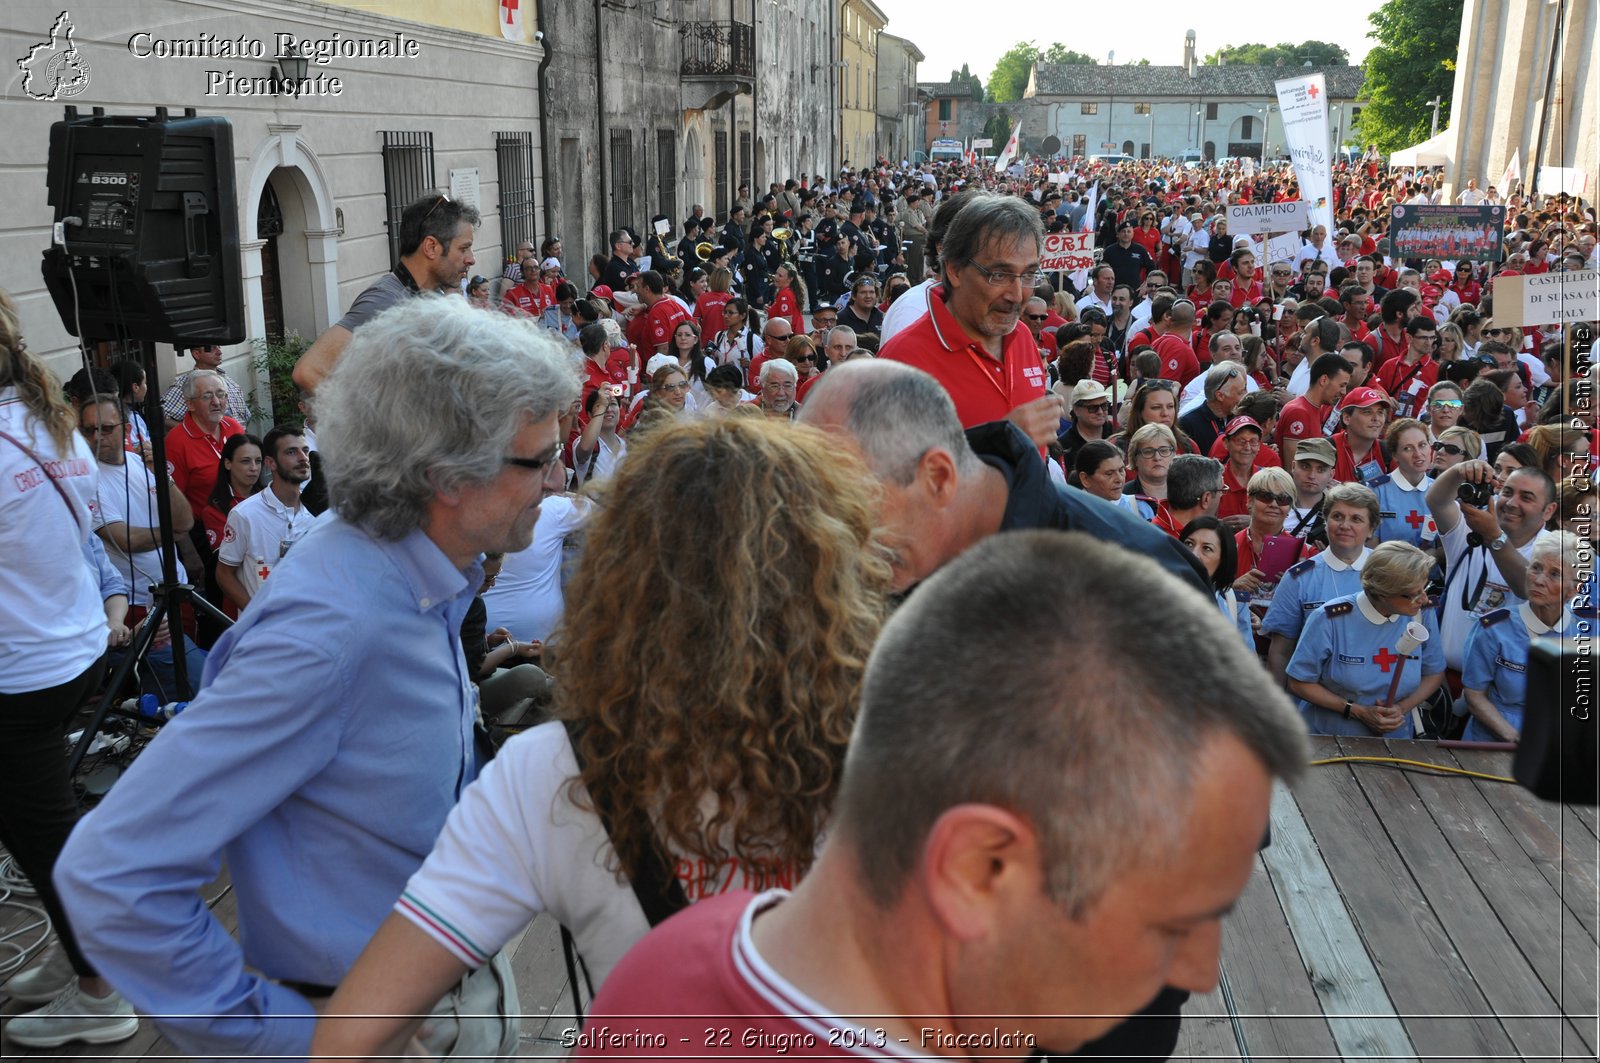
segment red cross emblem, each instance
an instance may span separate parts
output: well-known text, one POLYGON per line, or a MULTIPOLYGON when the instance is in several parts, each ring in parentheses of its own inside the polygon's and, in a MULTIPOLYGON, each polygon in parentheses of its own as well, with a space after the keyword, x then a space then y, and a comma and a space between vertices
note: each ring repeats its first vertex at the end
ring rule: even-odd
POLYGON ((512 24, 515 20, 515 16, 519 6, 519 0, 502 0, 500 5, 505 14, 505 21, 507 25, 512 24))
MULTIPOLYGON (((258 578, 264 581, 269 575, 269 567, 263 564, 258 571, 258 578)), ((1387 667, 1385 667, 1385 671, 1387 671, 1387 667)))
POLYGON ((1388 647, 1384 647, 1378 654, 1374 655, 1373 662, 1379 664, 1382 670, 1385 674, 1389 673, 1392 665, 1405 659, 1405 658, 1392 653, 1388 647))
MULTIPOLYGON (((1308 87, 1308 93, 1313 100, 1320 94, 1315 82, 1308 87)), ((510 0, 510 2, 515 3, 515 0, 510 0)))
POLYGON ((1417 511, 1414 508, 1405 519, 1406 521, 1414 530, 1422 526, 1426 518, 1425 518, 1417 511))

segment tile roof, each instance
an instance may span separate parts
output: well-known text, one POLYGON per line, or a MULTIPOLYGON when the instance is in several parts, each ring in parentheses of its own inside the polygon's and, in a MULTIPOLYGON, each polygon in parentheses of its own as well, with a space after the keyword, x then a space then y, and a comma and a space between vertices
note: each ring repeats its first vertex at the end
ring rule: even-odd
MULTIPOLYGON (((1224 66, 1198 65, 1195 78, 1190 78, 1184 66, 1059 64, 1037 64, 1034 69, 1035 95, 1097 96, 1169 96, 1200 97, 1237 96, 1258 97, 1274 95, 1274 80, 1311 72, 1303 68, 1235 64, 1224 66)), ((1325 73, 1330 95, 1343 99, 1359 99, 1364 76, 1360 66, 1329 66, 1314 69, 1325 73)))

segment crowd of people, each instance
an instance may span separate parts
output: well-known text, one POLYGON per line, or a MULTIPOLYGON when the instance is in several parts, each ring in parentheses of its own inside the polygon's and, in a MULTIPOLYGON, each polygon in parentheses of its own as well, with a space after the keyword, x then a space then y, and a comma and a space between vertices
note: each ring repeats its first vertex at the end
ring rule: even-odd
MULTIPOLYGON (((0 298, 0 447, 8 586, 45 612, 8 621, 1 706, 5 846, 37 886, 61 946, 4 987, 41 1010, 10 1020, 6 1036, 30 1048, 127 1039, 144 1013, 186 1054, 507 1057, 516 1050, 517 998, 506 950, 539 912, 562 923, 568 974, 592 1017, 655 1015, 648 1042, 577 1038, 579 1055, 661 1055, 706 1014, 746 1016, 760 1043, 701 1044, 704 1055, 770 1054, 807 1036, 828 1055, 879 1055, 905 1014, 946 1015, 932 1048, 959 1048, 984 1013, 1026 1017, 1000 1049, 1164 1058, 1175 1044, 1182 1000, 1215 984, 1218 921, 1247 881, 1274 778, 1298 773, 1309 733, 1515 742, 1523 725, 1530 640, 1593 631, 1596 417, 1589 325, 1495 324, 1497 277, 1595 267, 1595 213, 1578 200, 1507 195, 1499 263, 1393 256, 1384 228, 1395 204, 1438 202, 1435 177, 1340 163, 1334 178, 1336 232, 1313 224, 1296 252, 1227 231, 1226 206, 1297 198, 1291 169, 1164 163, 897 167, 741 191, 726 215, 619 228, 572 278, 560 239, 524 242, 498 277, 474 273, 475 209, 433 194, 401 215, 399 257, 295 367, 306 421, 252 435, 243 392, 211 347, 153 404, 136 363, 83 371, 64 390, 27 351, 10 301, 0 298), (153 432, 163 432, 180 569, 233 622, 182 612, 197 695, 83 821, 59 752, 66 727, 142 623, 162 566, 153 432), (1096 265, 1077 275, 1041 271, 1044 236, 1067 229, 1096 232, 1096 265), (239 902, 237 943, 195 897, 225 858, 239 902), (1140 651, 1155 628, 1185 632, 1154 658, 1140 651)), ((158 638, 148 672, 164 696, 175 690, 158 638)))

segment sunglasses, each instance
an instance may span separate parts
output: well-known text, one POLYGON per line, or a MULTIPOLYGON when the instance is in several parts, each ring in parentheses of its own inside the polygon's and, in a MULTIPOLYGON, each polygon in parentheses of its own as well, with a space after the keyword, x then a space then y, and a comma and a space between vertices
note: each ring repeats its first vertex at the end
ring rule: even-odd
POLYGON ((1508 328, 1490 328, 1484 330, 1484 334, 1489 336, 1510 335, 1515 330, 1508 328))
POLYGON ((792 359, 795 363, 800 364, 814 363, 818 360, 815 353, 806 354, 800 355, 792 359))
POLYGON ((1460 409, 1463 405, 1463 401, 1459 399, 1430 400, 1429 407, 1439 409, 1460 409))
POLYGON ((1440 442, 1433 442, 1431 446, 1432 451, 1437 453, 1440 452, 1452 456, 1462 456, 1465 452, 1462 447, 1452 444, 1440 442))
POLYGON ((1288 507, 1293 503, 1294 497, 1290 495, 1262 491, 1250 492, 1251 498, 1267 503, 1273 503, 1282 507, 1288 507))
POLYGON ((110 436, 123 427, 124 422, 109 423, 96 426, 81 426, 80 431, 84 436, 92 438, 98 435, 110 436))
POLYGON ((1104 413, 1109 411, 1110 407, 1109 402, 1099 402, 1094 404, 1082 403, 1077 404, 1079 408, 1090 413, 1104 413))
POLYGON ((448 195, 440 193, 423 218, 425 223, 437 209, 444 203, 453 202, 448 195))
POLYGON ((1026 316, 1028 320, 1040 321, 1044 321, 1048 320, 1049 314, 1028 314, 1026 316))

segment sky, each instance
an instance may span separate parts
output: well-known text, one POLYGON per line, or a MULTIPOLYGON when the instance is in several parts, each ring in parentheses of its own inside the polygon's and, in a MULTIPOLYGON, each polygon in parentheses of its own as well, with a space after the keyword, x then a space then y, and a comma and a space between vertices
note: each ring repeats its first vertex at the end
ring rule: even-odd
POLYGON ((1033 40, 1042 48, 1058 40, 1070 49, 1101 58, 1114 51, 1117 64, 1146 58, 1155 65, 1177 65, 1182 62, 1185 31, 1195 29, 1200 59, 1224 45, 1296 43, 1307 38, 1331 41, 1347 49, 1354 63, 1363 59, 1373 42, 1364 35, 1371 29, 1368 17, 1384 0, 1348 0, 1336 5, 1339 16, 1285 22, 1275 16, 1287 11, 1327 11, 1318 5, 1271 5, 1258 0, 1141 0, 1127 5, 1105 2, 1042 5, 1035 0, 873 0, 889 17, 888 31, 914 41, 927 57, 919 66, 919 81, 943 81, 964 62, 985 82, 997 59, 1020 40, 1033 40))

